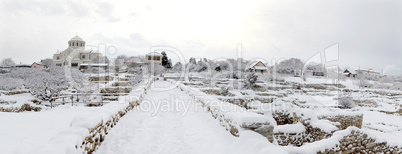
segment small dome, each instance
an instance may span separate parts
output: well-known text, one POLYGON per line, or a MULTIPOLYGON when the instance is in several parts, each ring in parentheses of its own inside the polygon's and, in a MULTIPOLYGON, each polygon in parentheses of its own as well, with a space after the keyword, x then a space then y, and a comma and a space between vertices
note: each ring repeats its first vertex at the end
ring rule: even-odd
POLYGON ((71 41, 83 41, 83 39, 78 36, 74 36, 76 37, 71 38, 71 41))

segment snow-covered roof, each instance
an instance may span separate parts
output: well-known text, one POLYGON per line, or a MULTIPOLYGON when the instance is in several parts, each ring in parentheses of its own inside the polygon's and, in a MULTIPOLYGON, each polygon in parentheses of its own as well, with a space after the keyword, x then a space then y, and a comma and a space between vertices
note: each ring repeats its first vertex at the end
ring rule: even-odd
POLYGON ((84 49, 85 50, 81 52, 83 53, 98 53, 98 52, 97 48, 91 47, 92 48, 88 48, 84 49))
POLYGON ((154 55, 158 56, 162 56, 163 55, 157 52, 151 52, 145 55, 149 55, 156 56, 154 55))
POLYGON ((32 65, 36 63, 36 64, 45 66, 47 65, 40 63, 42 62, 34 62, 32 65))
POLYGON ((259 62, 261 61, 257 61, 252 63, 246 68, 249 69, 247 68, 252 68, 259 62))
POLYGON ((356 74, 356 72, 354 70, 350 69, 345 69, 344 73, 344 74, 348 74, 349 73, 345 73, 345 71, 347 71, 351 73, 352 74, 356 74))
POLYGON ((379 72, 376 72, 370 68, 368 69, 363 68, 359 68, 354 70, 357 72, 366 72, 370 73, 379 74, 379 72))
POLYGON ((71 39, 70 41, 83 41, 82 37, 81 39, 78 35, 72 38, 71 39))
POLYGON ((32 65, 26 64, 16 64, 15 67, 28 67, 29 66, 30 67, 32 65))
POLYGON ((268 68, 263 66, 257 66, 258 63, 260 63, 264 65, 266 65, 260 61, 255 61, 257 62, 254 62, 249 65, 245 68, 246 70, 250 69, 263 70, 268 70, 268 68))

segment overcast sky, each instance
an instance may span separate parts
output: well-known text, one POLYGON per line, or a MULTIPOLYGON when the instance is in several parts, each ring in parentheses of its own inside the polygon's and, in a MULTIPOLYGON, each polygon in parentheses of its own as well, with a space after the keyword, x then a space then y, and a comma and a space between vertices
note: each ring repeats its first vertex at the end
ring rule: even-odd
POLYGON ((304 1, 295 0, 265 1, 240 0, 235 2, 211 0, 193 1, 185 0, 163 1, 143 0, 126 2, 122 1, 29 1, 1 0, 0 23, 0 58, 11 57, 15 62, 30 63, 46 58, 51 58, 56 51, 66 49, 68 40, 77 34, 90 45, 96 45, 102 43, 116 48, 116 54, 143 55, 150 51, 150 47, 162 45, 171 46, 181 51, 186 59, 190 57, 205 57, 210 59, 223 58, 235 58, 237 45, 242 43, 243 57, 247 59, 257 58, 270 59, 275 59, 296 57, 305 60, 335 43, 339 43, 339 62, 342 67, 347 66, 353 69, 358 67, 371 68, 377 71, 384 70, 384 74, 402 74, 402 2, 397 0, 389 1, 354 0, 304 1))

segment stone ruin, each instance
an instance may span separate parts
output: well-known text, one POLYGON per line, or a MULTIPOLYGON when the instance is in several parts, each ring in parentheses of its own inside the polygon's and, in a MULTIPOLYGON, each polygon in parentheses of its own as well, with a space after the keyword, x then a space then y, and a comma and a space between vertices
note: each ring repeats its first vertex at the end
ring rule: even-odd
MULTIPOLYGON (((333 116, 325 115, 316 117, 320 120, 328 120, 332 122, 339 123, 336 127, 340 130, 344 130, 351 126, 357 127, 356 130, 352 130, 349 134, 340 139, 338 144, 331 148, 323 151, 317 151, 317 153, 402 153, 402 147, 388 145, 386 142, 376 142, 376 140, 360 130, 362 126, 363 118, 363 114, 356 114, 354 115, 337 115, 333 116)), ((274 136, 279 146, 285 146, 292 145, 298 147, 302 146, 306 143, 310 143, 318 141, 332 137, 333 133, 338 130, 330 132, 323 131, 319 128, 314 127, 309 123, 309 119, 306 119, 301 116, 299 116, 295 113, 292 114, 283 112, 279 112, 277 113, 273 113, 273 117, 276 121, 278 125, 295 124, 299 122, 305 126, 305 131, 296 133, 287 133, 278 131, 274 131, 274 136)))

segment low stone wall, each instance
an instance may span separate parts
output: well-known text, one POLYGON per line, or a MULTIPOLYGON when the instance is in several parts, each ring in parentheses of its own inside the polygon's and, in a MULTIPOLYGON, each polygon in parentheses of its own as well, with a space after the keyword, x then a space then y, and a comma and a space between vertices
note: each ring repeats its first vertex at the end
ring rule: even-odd
POLYGON ((306 143, 310 143, 324 139, 328 138, 332 136, 332 133, 328 133, 324 131, 319 128, 312 127, 309 123, 303 122, 302 123, 305 127, 306 131, 305 131, 301 133, 290 133, 278 132, 274 133, 274 136, 278 143, 278 145, 285 146, 291 145, 299 147, 305 144, 306 143))
POLYGON ((384 153, 397 154, 402 153, 402 147, 393 146, 389 146, 386 142, 376 142, 376 140, 370 137, 366 134, 360 131, 356 130, 352 130, 350 134, 346 136, 343 137, 336 146, 331 148, 332 149, 327 149, 324 151, 319 151, 316 153, 331 153, 329 154, 336 153, 384 153))
MULTIPOLYGON (((104 122, 102 121, 97 125, 89 130, 89 135, 85 137, 85 138, 79 148, 84 149, 84 153, 90 154, 94 152, 100 144, 104 141, 105 137, 112 128, 116 125, 120 118, 124 116, 127 112, 133 109, 134 107, 139 105, 138 101, 134 102, 130 102, 128 107, 124 110, 117 113, 113 116, 108 121, 104 122)), ((76 145, 76 148, 78 148, 78 145, 76 145)))
POLYGON ((13 112, 18 113, 26 111, 33 111, 38 112, 42 110, 42 109, 43 108, 39 107, 32 106, 28 104, 25 104, 21 105, 21 107, 12 107, 8 108, 0 107, 0 112, 13 112))
POLYGON ((18 91, 13 91, 1 92, 5 95, 14 95, 28 93, 31 91, 25 90, 16 90, 18 91))
POLYGON ((349 127, 350 126, 354 126, 360 128, 362 127, 363 117, 362 113, 361 115, 345 115, 327 116, 320 116, 317 118, 322 119, 326 119, 333 122, 339 122, 341 124, 339 129, 341 129, 343 130, 349 127))
MULTIPOLYGON (((341 126, 338 128, 343 130, 349 127, 350 126, 354 126, 360 128, 362 127, 363 117, 363 115, 361 114, 356 114, 352 115, 322 115, 317 118, 321 120, 324 119, 334 122, 339 122, 341 126)), ((278 125, 290 124, 294 124, 298 122, 302 122, 302 117, 298 117, 295 112, 291 115, 290 113, 282 112, 275 112, 277 113, 273 113, 273 117, 276 121, 278 125)))
POLYGON ((295 121, 293 117, 292 116, 291 117, 289 113, 281 112, 276 112, 272 114, 273 118, 276 120, 277 124, 278 125, 293 124, 298 123, 293 121, 295 121))
POLYGON ((113 81, 114 77, 110 76, 91 76, 90 78, 89 76, 89 81, 113 81))
POLYGON ((125 116, 127 112, 132 110, 134 107, 138 106, 141 101, 142 101, 143 97, 147 92, 150 88, 152 83, 155 81, 153 77, 150 82, 145 86, 143 91, 139 94, 138 93, 139 99, 132 102, 129 102, 129 104, 125 109, 120 111, 111 117, 108 121, 104 122, 103 120, 98 124, 95 126, 89 129, 89 135, 84 138, 86 139, 83 140, 81 145, 76 145, 75 148, 77 149, 79 148, 83 150, 83 153, 87 154, 91 154, 95 152, 95 151, 101 144, 104 140, 109 131, 110 130, 115 126, 121 117, 125 116))
MULTIPOLYGON (((277 125, 294 124, 300 121, 305 127, 306 131, 301 133, 288 133, 278 132, 273 135, 277 141, 279 145, 283 146, 292 145, 300 147, 306 143, 310 143, 331 137, 334 132, 326 132, 320 129, 321 128, 316 128, 310 125, 309 119, 303 119, 303 117, 300 117, 295 113, 292 114, 284 112, 277 112, 273 114, 273 118, 277 121, 277 125)), ((363 119, 363 115, 339 115, 331 116, 318 116, 319 120, 324 119, 334 122, 339 122, 340 124, 338 128, 342 130, 348 128, 349 126, 353 126, 361 128, 363 119)))

